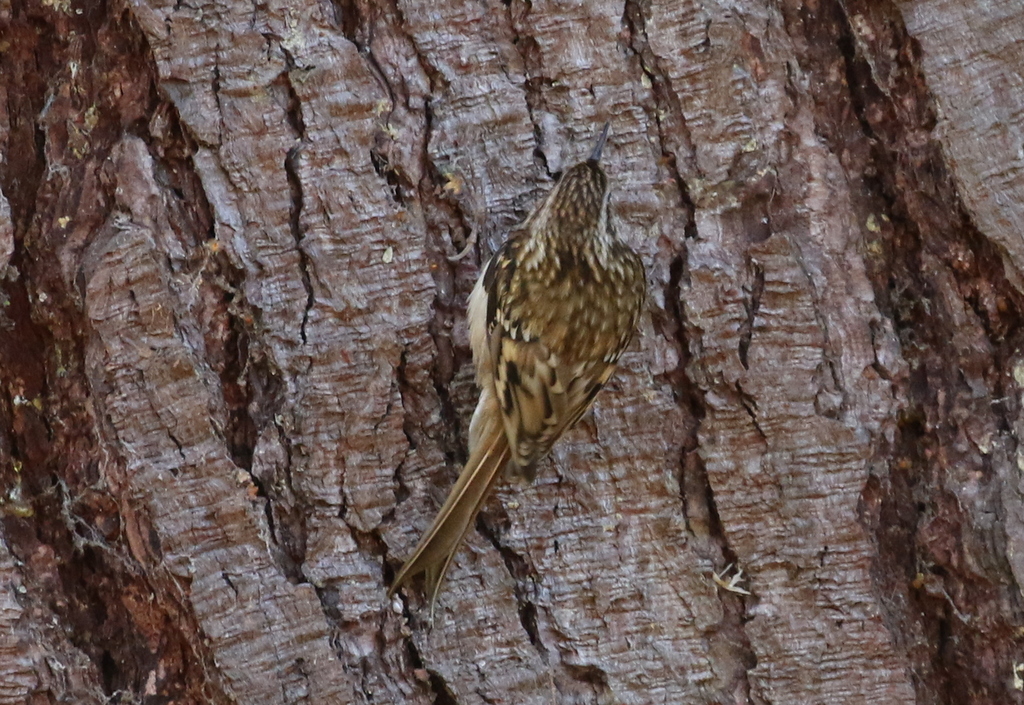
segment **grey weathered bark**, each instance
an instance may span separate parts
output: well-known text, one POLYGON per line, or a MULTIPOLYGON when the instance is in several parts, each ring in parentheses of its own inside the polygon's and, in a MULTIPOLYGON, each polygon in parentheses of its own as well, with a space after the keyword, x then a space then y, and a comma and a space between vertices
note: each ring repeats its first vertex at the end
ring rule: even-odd
POLYGON ((1021 579, 1024 535, 1021 435, 1024 170, 1024 10, 1016 2, 691 2, 687 0, 563 3, 375 0, 206 4, 0 0, 0 679, 0 702, 901 703, 1024 703, 1021 579), (475 401, 463 313, 479 265, 562 167, 584 153, 603 120, 613 123, 608 159, 620 232, 649 263, 650 302, 637 343, 589 417, 554 450, 533 487, 501 486, 454 564, 430 629, 420 595, 386 600, 387 583, 437 509, 463 458, 466 421, 475 401), (477 231, 471 257, 450 261, 477 231))

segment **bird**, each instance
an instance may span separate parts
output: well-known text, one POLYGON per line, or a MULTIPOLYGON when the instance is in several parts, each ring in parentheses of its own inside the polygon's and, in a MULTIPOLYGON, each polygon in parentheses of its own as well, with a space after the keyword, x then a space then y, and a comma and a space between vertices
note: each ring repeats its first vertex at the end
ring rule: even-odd
POLYGON ((467 314, 479 399, 470 423, 468 459, 437 516, 392 580, 389 597, 413 576, 424 572, 431 617, 445 576, 455 554, 506 466, 529 482, 535 478, 537 463, 549 452, 555 442, 580 420, 616 369, 618 359, 633 338, 646 297, 646 274, 640 257, 618 237, 610 212, 608 178, 600 163, 610 127, 606 122, 589 157, 566 170, 523 222, 516 226, 483 268, 469 298, 467 314))

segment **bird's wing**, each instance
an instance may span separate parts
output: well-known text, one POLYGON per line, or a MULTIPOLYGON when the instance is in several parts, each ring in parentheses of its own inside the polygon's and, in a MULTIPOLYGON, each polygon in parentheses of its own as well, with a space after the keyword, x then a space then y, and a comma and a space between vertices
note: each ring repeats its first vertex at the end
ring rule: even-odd
POLYGON ((494 362, 494 383, 513 460, 521 467, 529 468, 546 454, 561 435, 575 424, 589 408, 598 392, 615 370, 615 361, 593 360, 572 363, 562 360, 544 344, 535 340, 522 340, 516 329, 498 325, 492 332, 492 354, 494 362))

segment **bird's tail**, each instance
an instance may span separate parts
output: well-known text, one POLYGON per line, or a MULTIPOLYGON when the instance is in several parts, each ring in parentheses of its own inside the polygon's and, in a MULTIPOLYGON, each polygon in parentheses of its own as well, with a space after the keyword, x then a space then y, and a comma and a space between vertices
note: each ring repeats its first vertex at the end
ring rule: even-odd
POLYGON ((425 573, 425 592, 429 597, 432 620, 434 604, 448 567, 510 457, 509 445, 500 422, 490 422, 473 447, 470 457, 430 527, 425 533, 414 551, 399 570, 389 591, 389 597, 405 582, 415 574, 425 573))

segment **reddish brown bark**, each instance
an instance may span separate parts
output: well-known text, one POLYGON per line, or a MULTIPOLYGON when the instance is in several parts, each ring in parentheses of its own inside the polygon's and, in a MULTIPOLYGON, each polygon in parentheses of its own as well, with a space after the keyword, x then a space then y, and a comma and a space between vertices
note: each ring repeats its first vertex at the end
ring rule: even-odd
POLYGON ((1024 12, 1012 3, 866 2, 703 3, 651 0, 624 3, 336 2, 250 4, 7 2, 0 12, 0 702, 979 703, 1023 702, 1019 680, 1024 504, 1020 487, 1022 214, 1021 85, 1024 12), (607 153, 620 232, 648 263, 651 301, 637 342, 594 410, 554 451, 532 487, 502 486, 454 563, 431 629, 422 598, 412 590, 388 602, 387 584, 442 500, 463 459, 466 422, 475 400, 463 309, 480 264, 564 165, 581 156, 604 120, 613 124, 607 153), (470 257, 451 261, 477 231, 470 257))

